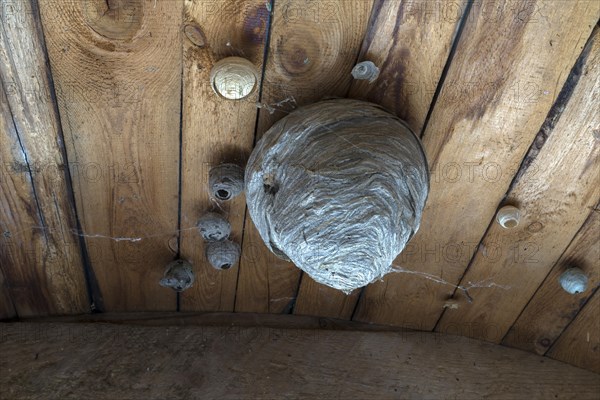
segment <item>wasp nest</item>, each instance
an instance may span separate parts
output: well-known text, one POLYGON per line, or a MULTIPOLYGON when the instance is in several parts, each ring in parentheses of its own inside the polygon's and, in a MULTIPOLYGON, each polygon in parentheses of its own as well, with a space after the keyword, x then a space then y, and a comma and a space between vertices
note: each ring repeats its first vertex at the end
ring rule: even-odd
POLYGON ((220 241, 213 241, 206 243, 206 256, 209 262, 215 269, 222 270, 226 270, 237 264, 240 257, 241 248, 238 244, 229 240, 222 240, 220 241))
POLYGON ((240 100, 246 98, 255 90, 258 80, 258 72, 255 66, 249 61, 240 57, 228 57, 217 62, 211 70, 210 79, 212 87, 215 93, 224 98, 232 100, 240 100))
POLYGON ((375 81, 378 77, 380 73, 379 69, 373 62, 369 61, 364 61, 354 66, 356 67, 352 69, 351 73, 354 79, 361 80, 368 80, 370 84, 375 81))
POLYGON ((568 293, 573 294, 582 293, 586 291, 589 279, 587 275, 580 268, 574 267, 575 268, 570 268, 563 272, 559 278, 559 282, 562 288, 568 293))
POLYGON ((168 264, 165 270, 164 275, 159 284, 164 287, 169 287, 178 292, 181 292, 191 287, 195 279, 191 264, 187 261, 183 260, 177 260, 168 264))
POLYGON ((519 225, 520 217, 520 210, 514 206, 508 205, 501 208, 497 213, 496 220, 502 227, 506 229, 510 229, 514 228, 519 225))
POLYGON ((247 202, 250 214, 265 244, 277 255, 294 263, 318 282, 348 293, 377 279, 389 272, 393 261, 418 229, 429 188, 429 179, 427 163, 420 141, 405 123, 375 104, 350 99, 331 99, 298 109, 274 125, 261 139, 254 150, 247 165, 245 178, 247 202))
POLYGON ((217 241, 227 239, 231 232, 231 225, 226 219, 219 214, 212 212, 208 212, 199 219, 197 226, 200 233, 204 241, 217 241))
POLYGON ((212 168, 209 173, 209 187, 213 196, 220 200, 229 200, 238 195, 244 190, 244 172, 242 168, 234 164, 227 163, 212 168))

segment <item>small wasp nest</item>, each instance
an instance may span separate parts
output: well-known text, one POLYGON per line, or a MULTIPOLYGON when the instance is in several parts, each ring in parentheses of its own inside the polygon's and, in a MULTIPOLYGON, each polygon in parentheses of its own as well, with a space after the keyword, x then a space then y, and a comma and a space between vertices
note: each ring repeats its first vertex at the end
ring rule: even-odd
POLYGON ((510 229, 514 228, 519 225, 520 217, 520 210, 514 206, 508 205, 503 207, 497 212, 496 219, 500 226, 506 229, 510 229))
POLYGON ((169 287, 178 292, 181 292, 191 287, 195 279, 191 264, 187 261, 183 260, 177 260, 168 264, 164 273, 164 275, 159 284, 164 287, 169 287))
POLYGON ((228 200, 240 194, 244 188, 244 172, 242 168, 234 164, 222 164, 212 168, 209 173, 209 187, 213 196, 220 200, 228 200))
POLYGON ((257 85, 258 79, 258 73, 256 67, 249 61, 243 58, 237 57, 228 57, 217 62, 213 67, 210 74, 210 80, 213 90, 220 96, 227 99, 238 100, 245 98, 251 94, 257 85))
POLYGON ((354 289, 364 286, 390 272, 393 261, 418 229, 429 189, 429 177, 426 159, 420 141, 404 122, 373 103, 346 99, 330 99, 296 110, 278 122, 266 132, 252 153, 246 169, 246 196, 249 213, 267 247, 277 255, 294 263, 318 282, 348 293, 354 289))
POLYGON ((236 243, 229 240, 223 240, 219 241, 213 241, 206 243, 206 256, 210 264, 215 268, 221 270, 229 269, 237 263, 239 259, 241 251, 240 246, 236 243))
POLYGON ((206 241, 215 241, 227 239, 231 232, 231 226, 229 222, 219 214, 211 212, 202 216, 199 220, 197 226, 202 238, 206 241))
POLYGON ((582 293, 586 291, 589 279, 587 275, 580 269, 575 267, 567 269, 559 278, 559 282, 562 288, 568 293, 573 294, 582 293))
POLYGON ((351 72, 354 79, 361 80, 368 80, 370 84, 375 81, 378 77, 380 72, 379 68, 371 61, 363 61, 354 67, 351 72))

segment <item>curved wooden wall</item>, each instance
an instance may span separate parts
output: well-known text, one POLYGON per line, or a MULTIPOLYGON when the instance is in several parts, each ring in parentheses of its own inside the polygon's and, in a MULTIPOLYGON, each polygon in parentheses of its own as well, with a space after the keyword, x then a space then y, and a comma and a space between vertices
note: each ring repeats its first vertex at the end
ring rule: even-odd
POLYGON ((529 353, 473 339, 436 333, 399 330, 394 332, 368 331, 372 326, 349 321, 332 325, 326 318, 261 314, 219 314, 197 315, 154 313, 163 315, 105 315, 94 323, 12 323, 0 327, 0 352, 5 356, 0 361, 0 397, 27 399, 75 397, 145 399, 203 398, 247 399, 298 398, 333 399, 524 399, 596 399, 600 386, 597 374, 529 353))

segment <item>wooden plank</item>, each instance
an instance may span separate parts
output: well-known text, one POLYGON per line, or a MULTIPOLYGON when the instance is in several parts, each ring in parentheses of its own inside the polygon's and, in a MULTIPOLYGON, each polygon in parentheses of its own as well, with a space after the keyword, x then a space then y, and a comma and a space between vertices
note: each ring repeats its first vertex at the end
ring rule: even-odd
POLYGON ((444 0, 406 0, 394 1, 378 0, 373 8, 370 24, 370 30, 363 43, 360 60, 370 60, 380 67, 380 75, 374 83, 363 80, 354 80, 349 93, 350 97, 373 102, 383 106, 407 122, 417 134, 421 132, 444 67, 446 63, 459 25, 467 8, 467 1, 448 2, 444 0))
MULTIPOLYGON (((379 0, 374 5, 370 21, 370 28, 363 43, 359 60, 370 60, 380 67, 380 76, 373 84, 363 80, 353 80, 349 93, 350 97, 377 103, 385 107, 406 121, 417 134, 421 132, 437 86, 450 51, 455 33, 466 9, 466 1, 454 2, 450 3, 444 0, 393 1, 379 0)), ((309 277, 305 275, 302 280, 294 313, 314 315, 350 319, 359 297, 359 290, 347 296, 338 291, 316 283, 309 277)))
POLYGON ((459 284, 463 287, 473 286, 468 292, 474 300, 470 303, 463 295, 456 299, 458 308, 446 310, 436 329, 443 332, 451 332, 496 342, 500 342, 571 241, 590 213, 600 201, 600 178, 599 174, 600 150, 594 132, 600 124, 600 114, 589 112, 590 105, 600 102, 600 29, 586 47, 581 76, 576 83, 555 126, 543 131, 548 139, 535 147, 527 156, 525 166, 507 196, 506 203, 518 205, 522 215, 519 225, 512 229, 504 229, 499 224, 492 222, 468 270, 459 284))
MULTIPOLYGON (((263 89, 257 132, 257 139, 275 122, 298 106, 315 102, 326 96, 345 96, 349 88, 352 70, 362 42, 373 0, 352 0, 336 2, 326 2, 281 0, 274 3, 268 58, 265 67, 263 89)), ((235 310, 242 312, 269 312, 274 313, 289 312, 293 306, 297 293, 301 271, 292 264, 279 259, 267 249, 248 215, 246 220, 235 310)))
POLYGON ((177 251, 177 238, 181 65, 182 2, 153 1, 149 0, 64 2, 41 0, 40 7, 70 164, 77 207, 93 267, 103 296, 106 310, 173 310, 177 306, 174 292, 158 285, 167 263, 173 259, 177 251))
POLYGON ((596 291, 596 293, 577 316, 571 325, 567 328, 548 352, 549 357, 583 368, 600 373, 600 292, 596 291))
MULTIPOLYGON (((27 173, 17 174, 12 171, 11 165, 26 165, 26 161, 17 139, 16 130, 13 123, 4 89, 3 83, 0 92, 0 137, 2 145, 0 149, 0 159, 2 163, 0 185, 0 230, 3 234, 0 249, 0 319, 7 319, 17 316, 9 291, 10 289, 5 279, 3 269, 15 270, 15 266, 30 266, 30 261, 26 260, 27 256, 22 247, 12 246, 12 235, 9 229, 9 225, 16 233, 21 231, 19 224, 28 222, 28 216, 27 209, 37 210, 35 205, 31 203, 32 189, 30 177, 27 173)), ((28 225, 24 230, 26 234, 31 234, 31 229, 28 225)), ((36 225, 40 220, 30 221, 32 225, 36 225)))
POLYGON ((184 40, 184 59, 182 169, 181 255, 193 263, 197 275, 194 286, 181 295, 181 309, 188 311, 233 311, 238 272, 238 265, 224 271, 217 271, 206 260, 203 239, 194 227, 199 217, 209 210, 221 212, 227 217, 232 227, 231 240, 241 243, 245 212, 245 199, 243 195, 226 202, 211 201, 207 185, 209 172, 212 167, 224 162, 233 162, 243 166, 252 149, 257 111, 258 90, 249 97, 240 101, 227 100, 215 94, 210 86, 210 71, 217 61, 230 56, 244 57, 256 65, 258 72, 262 67, 269 12, 263 0, 241 1, 214 1, 185 2, 186 29, 200 35, 205 43, 200 47, 188 38, 184 40))
POLYGON ((600 212, 594 210, 554 267, 502 341, 504 345, 534 352, 543 356, 567 326, 575 317, 594 292, 600 281, 600 247, 598 243, 600 236, 600 212), (569 267, 577 267, 583 270, 589 277, 588 289, 584 293, 570 294, 564 291, 559 285, 559 277, 569 267))
MULTIPOLYGON (((497 1, 491 6, 477 2, 473 3, 442 88, 423 137, 431 173, 431 189, 419 231, 393 265, 408 272, 389 274, 383 280, 367 287, 359 303, 355 318, 360 321, 400 325, 426 330, 433 329, 448 300, 452 295, 509 186, 519 164, 533 141, 598 19, 600 5, 594 1, 553 2, 535 1, 523 3, 497 1)), ((486 273, 482 279, 492 278, 493 274, 486 273)))
POLYGON ((2 163, 2 178, 0 182, 0 229, 2 236, 0 251, 0 273, 3 304, 7 304, 1 313, 5 318, 15 316, 16 312, 12 304, 10 292, 16 297, 18 310, 28 315, 44 315, 50 312, 46 305, 45 297, 49 295, 43 273, 36 268, 37 261, 43 260, 45 240, 42 230, 32 228, 41 226, 39 211, 35 200, 32 182, 25 154, 19 143, 18 136, 8 105, 4 90, 0 94, 0 137, 2 145, 0 149, 0 159, 2 163), (4 274, 9 278, 9 282, 4 282, 4 274), (41 272, 42 282, 36 276, 41 272))
POLYGON ((9 290, 6 284, 3 273, 0 267, 0 320, 10 319, 16 316, 16 312, 11 298, 10 297, 9 290))
POLYGON ((316 282, 307 274, 303 274, 294 310, 294 314, 303 315, 312 315, 332 318, 351 319, 353 313, 361 291, 362 290, 358 289, 347 295, 344 293, 316 282))
POLYGON ((102 324, 42 324, 8 323, 1 325, 0 394, 2 398, 36 399, 45 398, 117 398, 140 399, 193 398, 245 399, 266 398, 340 398, 348 399, 439 398, 482 399, 564 398, 595 399, 600 389, 600 380, 597 374, 529 353, 464 338, 440 336, 432 333, 362 332, 257 328, 205 327, 144 327, 102 324))
POLYGON ((2 82, 0 106, 2 182, 0 200, 0 229, 3 233, 0 243, 0 263, 16 312, 20 316, 75 313, 82 313, 90 310, 79 241, 73 233, 76 228, 76 218, 68 186, 61 129, 54 101, 47 63, 47 56, 36 3, 28 1, 16 2, 2 2, 2 24, 0 28, 0 75, 2 82))
POLYGON ((81 315, 41 317, 19 319, 19 322, 46 323, 100 323, 121 324, 141 326, 217 326, 240 327, 259 327, 278 329, 344 330, 349 331, 383 331, 404 332, 405 328, 382 325, 370 324, 332 318, 294 315, 290 314, 244 313, 212 312, 205 313, 199 312, 154 312, 120 313, 98 313, 81 315))

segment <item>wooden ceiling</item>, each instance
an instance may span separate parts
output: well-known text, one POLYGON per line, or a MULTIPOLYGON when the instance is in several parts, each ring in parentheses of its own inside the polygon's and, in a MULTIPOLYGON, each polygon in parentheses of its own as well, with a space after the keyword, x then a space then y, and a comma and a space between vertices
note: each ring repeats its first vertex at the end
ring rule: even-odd
POLYGON ((596 107, 600 100, 599 1, 341 0, 337 1, 283 0, 107 0, 22 0, 2 3, 0 35, 0 133, 1 137, 0 248, 0 315, 2 319, 99 311, 209 311, 304 314, 457 334, 528 350, 600 372, 600 205, 600 118, 596 107), (211 199, 207 190, 208 169, 225 161, 244 164, 255 142, 273 123, 297 107, 327 96, 351 97, 376 102, 406 120, 421 137, 431 165, 431 191, 420 230, 394 264, 398 272, 348 296, 319 284, 267 251, 246 212, 243 196, 224 203, 211 199), (221 272, 209 267, 195 223, 206 210, 221 210, 233 225, 233 239, 242 244, 242 257, 237 267, 221 272), (209 73, 214 62, 231 55, 246 57, 262 70, 261 87, 247 100, 232 102, 216 96, 210 88, 209 73), (197 277, 194 287, 179 295, 158 285, 166 264, 178 256, 192 261, 197 277), (578 266, 591 277, 587 291, 574 296, 562 291, 556 279, 569 266, 578 266), (519 226, 506 231, 493 221, 498 208, 506 203, 518 206, 523 214, 519 226), (382 73, 375 82, 353 81, 350 72, 357 61, 372 60, 382 73))

